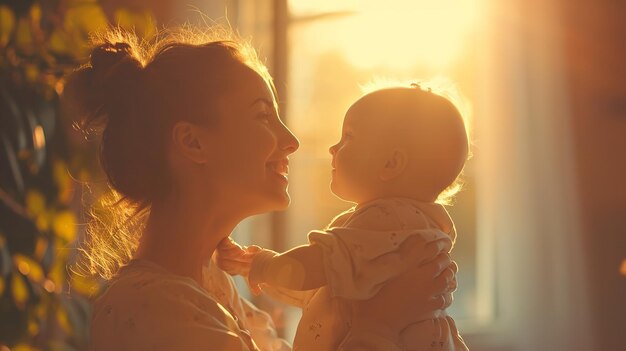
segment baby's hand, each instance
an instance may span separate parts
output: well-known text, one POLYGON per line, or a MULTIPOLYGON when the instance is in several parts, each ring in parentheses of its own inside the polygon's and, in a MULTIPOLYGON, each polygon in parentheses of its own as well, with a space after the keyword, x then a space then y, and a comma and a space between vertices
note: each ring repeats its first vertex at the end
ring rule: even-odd
POLYGON ((262 290, 259 283, 252 280, 249 273, 252 266, 252 262, 256 256, 260 253, 264 251, 268 251, 261 248, 261 247, 254 245, 245 248, 246 254, 250 258, 250 262, 248 266, 248 270, 246 275, 246 279, 249 288, 254 295, 257 296, 261 294, 262 290))
POLYGON ((246 249, 238 244, 229 237, 226 238, 221 240, 217 247, 216 252, 215 261, 219 268, 231 275, 238 275, 247 276, 250 269, 250 265, 253 257, 247 253, 246 249))
POLYGON ((261 292, 260 284, 249 282, 249 274, 254 257, 264 249, 254 245, 247 247, 243 247, 235 242, 229 237, 228 237, 220 241, 216 250, 215 261, 219 268, 231 275, 240 275, 245 277, 248 282, 249 288, 254 295, 259 295, 261 292))

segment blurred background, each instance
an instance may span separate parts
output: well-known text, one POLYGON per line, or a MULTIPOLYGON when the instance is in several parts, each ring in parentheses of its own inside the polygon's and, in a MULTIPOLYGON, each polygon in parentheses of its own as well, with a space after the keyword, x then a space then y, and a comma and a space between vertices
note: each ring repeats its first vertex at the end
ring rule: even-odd
MULTIPOLYGON (((228 25, 253 42, 275 77, 282 117, 301 141, 301 149, 291 158, 290 177, 291 208, 287 211, 248 219, 233 234, 243 244, 254 242, 280 251, 305 242, 309 230, 325 227, 333 216, 351 205, 335 198, 329 190, 330 158, 327 148, 338 140, 344 113, 372 81, 434 82, 454 87, 460 94, 458 102, 470 123, 473 157, 465 166, 466 186, 449 209, 459 233, 453 256, 460 266, 458 290, 451 311, 471 351, 626 350, 626 144, 626 2, 615 0, 581 1, 497 0, 222 0, 0 0, 0 350, 84 350, 87 344, 91 301, 97 297, 103 284, 72 272, 85 218, 84 206, 97 198, 105 177, 98 171, 94 144, 85 141, 72 127, 59 100, 66 72, 87 61, 89 33, 113 24, 133 29, 148 40, 158 28, 187 22, 198 25, 215 22, 228 25)), ((292 340, 299 312, 260 296, 255 302, 272 313, 283 336, 292 340)))

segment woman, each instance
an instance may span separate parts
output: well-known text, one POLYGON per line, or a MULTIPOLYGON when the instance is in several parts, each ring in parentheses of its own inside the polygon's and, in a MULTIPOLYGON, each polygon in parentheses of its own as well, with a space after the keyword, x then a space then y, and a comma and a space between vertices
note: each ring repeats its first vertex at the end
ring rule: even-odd
MULTIPOLYGON (((101 130, 100 160, 111 187, 121 198, 110 207, 118 221, 93 220, 90 227, 90 238, 85 249, 92 272, 111 280, 109 287, 96 303, 92 325, 92 350, 289 350, 289 343, 277 337, 270 317, 237 294, 231 279, 209 262, 220 241, 227 238, 238 223, 248 216, 287 208, 290 200, 287 192, 288 156, 299 148, 298 141, 278 117, 275 91, 270 75, 249 46, 231 38, 226 30, 213 29, 203 33, 184 31, 162 33, 155 44, 139 43, 133 35, 112 30, 100 39, 92 53, 90 63, 69 77, 65 95, 81 117, 80 126, 86 131, 101 130)), ((397 327, 414 315, 450 304, 455 268, 441 243, 425 247, 435 259, 429 265, 413 267, 373 298, 359 306, 351 340, 346 340, 341 348, 346 350, 367 349, 393 349, 397 327), (414 304, 397 311, 386 309, 385 301, 404 297, 414 304), (437 276, 438 291, 429 291, 419 286, 437 276), (424 301, 416 307, 414 301, 424 301)), ((424 244, 414 241, 411 250, 424 244)))

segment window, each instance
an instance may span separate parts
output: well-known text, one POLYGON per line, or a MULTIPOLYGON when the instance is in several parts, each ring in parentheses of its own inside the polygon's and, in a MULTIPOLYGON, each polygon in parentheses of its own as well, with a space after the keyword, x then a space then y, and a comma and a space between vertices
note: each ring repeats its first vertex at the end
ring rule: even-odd
MULTIPOLYGON (((289 4, 288 49, 288 66, 286 100, 288 125, 301 141, 301 148, 290 159, 290 191, 293 203, 287 212, 285 245, 289 247, 305 243, 308 230, 325 227, 334 216, 351 206, 335 197, 330 191, 330 157, 327 149, 338 140, 345 111, 363 93, 360 86, 370 83, 373 78, 408 81, 439 80, 446 76, 469 101, 474 99, 475 87, 474 64, 476 57, 472 44, 475 40, 476 3, 472 1, 346 1, 309 1, 291 0, 289 4)), ((455 222, 459 235, 452 255, 461 268, 458 276, 459 288, 455 296, 455 302, 450 311, 462 327, 487 317, 492 301, 482 301, 491 294, 479 294, 477 290, 491 287, 482 282, 477 259, 478 255, 476 221, 474 167, 471 159, 466 166, 465 174, 466 186, 456 197, 455 205, 448 208, 455 222)), ((471 106, 465 106, 465 114, 471 116, 471 106)))
MULTIPOLYGON (((242 234, 252 232, 252 242, 264 244, 272 237, 270 248, 283 249, 305 242, 308 230, 324 227, 335 214, 349 206, 336 199, 329 191, 329 147, 338 137, 344 112, 361 93, 359 87, 375 76, 399 79, 429 79, 440 76, 448 77, 472 103, 475 116, 473 123, 474 158, 466 166, 466 186, 450 210, 460 233, 453 255, 461 267, 455 305, 450 309, 471 349, 486 350, 588 350, 593 348, 592 323, 586 274, 585 241, 581 229, 571 128, 568 59, 563 48, 566 12, 563 4, 552 2, 465 0, 448 1, 387 0, 384 7, 374 0, 318 1, 294 0, 264 0, 271 10, 273 39, 268 41, 274 49, 270 62, 284 101, 283 115, 303 144, 291 160, 290 188, 293 202, 288 212, 242 226, 242 234)), ((290 339, 297 323, 297 312, 290 311, 287 319, 285 337, 290 339)), ((259 25, 247 32, 256 37, 259 25)))

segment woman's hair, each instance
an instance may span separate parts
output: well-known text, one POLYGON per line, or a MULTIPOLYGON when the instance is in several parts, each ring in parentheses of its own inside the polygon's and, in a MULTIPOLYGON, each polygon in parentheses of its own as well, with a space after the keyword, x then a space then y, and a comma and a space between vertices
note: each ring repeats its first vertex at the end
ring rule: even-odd
POLYGON ((83 250, 87 271, 108 279, 114 275, 120 266, 128 262, 136 249, 144 220, 152 203, 166 196, 173 185, 166 159, 166 149, 173 124, 182 120, 209 126, 217 121, 217 100, 231 88, 236 72, 244 66, 254 70, 273 87, 270 75, 252 47, 238 38, 229 30, 219 27, 202 30, 184 27, 159 32, 151 41, 141 40, 132 33, 117 29, 112 29, 95 37, 90 61, 69 76, 64 92, 66 103, 79 117, 74 125, 88 136, 101 135, 99 154, 100 163, 107 177, 112 193, 102 198, 104 202, 94 208, 83 250), (110 209, 106 215, 97 210, 110 209))

